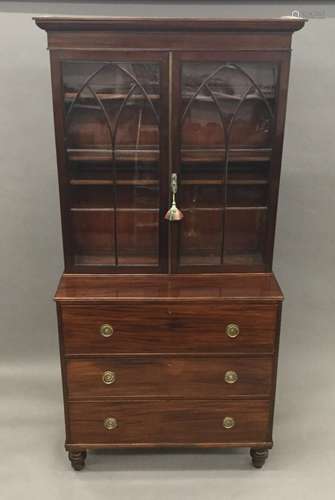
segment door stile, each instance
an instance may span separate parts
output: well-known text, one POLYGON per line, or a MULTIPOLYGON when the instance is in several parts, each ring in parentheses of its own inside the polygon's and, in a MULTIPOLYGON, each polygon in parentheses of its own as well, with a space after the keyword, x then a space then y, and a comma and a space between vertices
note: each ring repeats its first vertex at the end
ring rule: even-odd
POLYGON ((63 108, 63 85, 62 62, 57 51, 50 51, 50 63, 54 119, 54 127, 56 150, 58 178, 59 191, 61 215, 61 221, 64 259, 65 272, 71 269, 72 263, 72 242, 69 207, 70 205, 69 180, 65 147, 65 128, 63 108))
MULTIPOLYGON (((170 52, 170 81, 171 88, 170 97, 171 119, 171 133, 170 137, 171 151, 170 175, 172 173, 176 173, 178 177, 178 190, 180 194, 180 184, 181 136, 180 116, 181 108, 181 68, 178 56, 175 52, 170 52)), ((180 227, 182 221, 169 222, 170 248, 169 254, 170 256, 170 273, 177 273, 179 256, 180 238, 180 227)), ((178 191, 177 193, 177 206, 178 204, 178 191)))
POLYGON ((160 173, 160 197, 159 220, 159 271, 163 273, 168 273, 170 264, 169 249, 169 243, 170 239, 168 229, 164 218, 165 214, 168 209, 169 197, 169 184, 170 174, 169 169, 171 153, 170 128, 170 67, 169 54, 166 52, 162 52, 160 65, 161 71, 160 88, 161 92, 160 117, 160 159, 159 163, 160 173))

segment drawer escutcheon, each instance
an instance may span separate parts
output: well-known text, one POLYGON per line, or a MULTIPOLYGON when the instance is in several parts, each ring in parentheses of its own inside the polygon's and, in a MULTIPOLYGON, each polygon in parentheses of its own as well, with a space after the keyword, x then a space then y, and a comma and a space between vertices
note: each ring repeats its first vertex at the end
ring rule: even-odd
POLYGON ((107 324, 102 324, 100 328, 100 333, 103 337, 107 338, 111 336, 113 333, 113 327, 111 325, 107 324))
POLYGON ((222 424, 225 429, 232 429, 235 425, 235 421, 233 417, 226 416, 223 420, 222 424))
POLYGON ((231 323, 226 326, 226 333, 229 338, 235 338, 239 335, 240 331, 239 327, 237 324, 231 323))
POLYGON ((117 418, 111 417, 106 417, 104 421, 104 427, 108 430, 113 430, 117 428, 118 427, 118 423, 116 419, 117 418))
POLYGON ((115 383, 116 379, 116 375, 115 372, 111 371, 108 370, 103 373, 102 379, 104 383, 105 384, 109 385, 115 383))
POLYGON ((224 379, 227 384, 233 384, 237 382, 238 380, 238 376, 236 372, 232 370, 228 370, 230 371, 226 371, 225 374, 224 379))

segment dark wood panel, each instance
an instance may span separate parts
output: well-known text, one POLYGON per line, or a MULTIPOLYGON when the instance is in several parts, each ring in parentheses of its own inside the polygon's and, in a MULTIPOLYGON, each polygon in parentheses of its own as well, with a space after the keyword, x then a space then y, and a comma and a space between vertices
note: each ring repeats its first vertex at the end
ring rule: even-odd
POLYGON ((258 254, 261 263, 264 258, 264 237, 266 230, 267 210, 263 207, 255 207, 251 209, 245 208, 232 209, 232 208, 226 209, 225 214, 225 262, 229 261, 239 254, 242 262, 251 255, 258 254))
MULTIPOLYGON (((72 185, 71 195, 73 208, 88 209, 114 208, 113 189, 113 180, 103 180, 99 179, 79 179, 71 183, 72 185)), ((122 180, 118 182, 118 191, 120 195, 118 199, 118 208, 121 209, 127 208, 139 210, 148 209, 155 209, 159 206, 158 197, 157 181, 144 180, 142 181, 134 181, 133 184, 129 180, 122 184, 122 180)))
POLYGON ((225 33, 190 33, 186 32, 182 33, 170 32, 160 33, 155 31, 155 37, 133 32, 117 32, 109 31, 101 32, 95 31, 89 32, 79 31, 75 33, 62 31, 64 32, 50 32, 48 35, 48 49, 108 49, 119 50, 124 49, 141 50, 198 50, 211 51, 219 49, 232 50, 247 50, 262 51, 269 50, 288 51, 290 45, 291 33, 268 34, 260 33, 241 33, 237 34, 225 33))
POLYGON ((164 305, 157 303, 128 303, 100 306, 62 306, 62 313, 65 353, 70 354, 103 353, 163 353, 200 352, 204 353, 247 352, 267 352, 272 353, 276 331, 277 306, 267 305, 240 306, 236 305, 210 307, 206 304, 183 303, 171 302, 164 305), (235 338, 229 338, 224 329, 231 323, 239 324, 240 334, 235 338), (115 332, 110 338, 104 338, 100 333, 100 327, 104 324, 110 324, 115 332))
POLYGON ((114 230, 114 222, 113 213, 108 211, 94 210, 77 211, 71 211, 73 247, 75 258, 78 256, 91 257, 93 263, 97 265, 99 257, 104 258, 105 263, 109 263, 111 265, 115 265, 114 230))
POLYGON ((174 300, 182 301, 186 300, 203 301, 211 304, 216 301, 271 302, 283 301, 282 292, 273 274, 187 275, 126 276, 76 275, 64 274, 61 279, 54 300, 61 302, 84 302, 123 301, 140 300, 145 301, 168 300, 174 300))
POLYGON ((271 388, 273 358, 244 359, 212 357, 208 359, 204 358, 146 357, 133 357, 131 358, 110 358, 87 360, 72 359, 67 361, 67 380, 70 399, 118 398, 141 397, 177 397, 211 399, 230 398, 236 396, 256 396, 269 397, 271 388), (225 379, 232 370, 237 374, 237 381, 229 384, 225 379), (107 385, 103 379, 105 372, 111 372, 113 376, 113 382, 107 385))
POLYGON ((236 401, 218 402, 194 400, 190 401, 161 401, 112 402, 86 403, 73 403, 69 404, 70 422, 70 435, 71 443, 102 443, 111 445, 121 443, 128 444, 141 443, 220 443, 229 445, 230 442, 262 442, 270 440, 269 431, 269 403, 265 401, 236 401), (115 418, 118 426, 112 430, 105 429, 104 424, 105 418, 115 418), (223 421, 224 417, 232 417, 236 425, 230 429, 223 428, 223 421))
POLYGON ((114 241, 117 241, 118 259, 118 266, 141 266, 145 265, 158 266, 159 262, 158 219, 158 210, 136 210, 128 209, 118 210, 115 215, 113 209, 78 209, 72 209, 72 219, 75 257, 75 263, 86 265, 116 265, 114 241), (114 239, 114 225, 115 221, 117 225, 117 240, 114 239))

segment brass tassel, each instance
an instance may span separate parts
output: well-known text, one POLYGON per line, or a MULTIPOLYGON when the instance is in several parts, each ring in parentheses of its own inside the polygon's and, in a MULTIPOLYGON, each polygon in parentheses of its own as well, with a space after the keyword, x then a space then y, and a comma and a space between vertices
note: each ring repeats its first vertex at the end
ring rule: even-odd
POLYGON ((165 215, 165 219, 169 220, 170 222, 174 221, 178 221, 182 219, 183 219, 183 213, 177 208, 176 203, 177 181, 177 174, 173 173, 171 176, 171 184, 172 200, 172 204, 170 208, 165 215))

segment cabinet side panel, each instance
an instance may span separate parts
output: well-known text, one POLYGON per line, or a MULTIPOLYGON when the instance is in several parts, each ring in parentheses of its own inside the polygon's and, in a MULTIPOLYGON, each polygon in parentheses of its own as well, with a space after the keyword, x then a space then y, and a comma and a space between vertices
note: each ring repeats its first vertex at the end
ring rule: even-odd
POLYGON ((285 58, 280 64, 279 82, 278 85, 276 102, 277 102, 275 129, 275 136, 273 144, 273 148, 270 175, 270 187, 268 197, 269 214, 268 219, 267 237, 265 251, 266 271, 271 273, 272 267, 274 242, 276 223, 278 199, 282 157, 286 112, 289 76, 290 62, 290 54, 286 54, 285 58))
POLYGON ((69 420, 68 401, 68 393, 66 375, 66 368, 64 356, 63 328, 62 319, 61 306, 57 303, 57 315, 58 327, 59 345, 60 361, 61 365, 62 383, 63 396, 64 412, 66 439, 65 444, 71 441, 69 420))
POLYGON ((69 184, 67 176, 66 162, 66 158, 64 146, 64 130, 63 97, 62 69, 60 60, 57 54, 51 51, 50 56, 51 79, 53 104, 54 120, 55 136, 57 160, 59 185, 59 193, 61 209, 61 215, 64 257, 66 272, 71 267, 71 236, 69 216, 68 206, 69 198, 69 184))
POLYGON ((277 307, 277 323, 276 328, 277 328, 275 344, 275 348, 273 360, 272 383, 271 408, 269 422, 268 437, 269 441, 273 441, 272 434, 273 430, 273 426, 275 405, 276 390, 277 378, 278 365, 279 351, 280 337, 281 325, 282 303, 279 303, 277 307))

